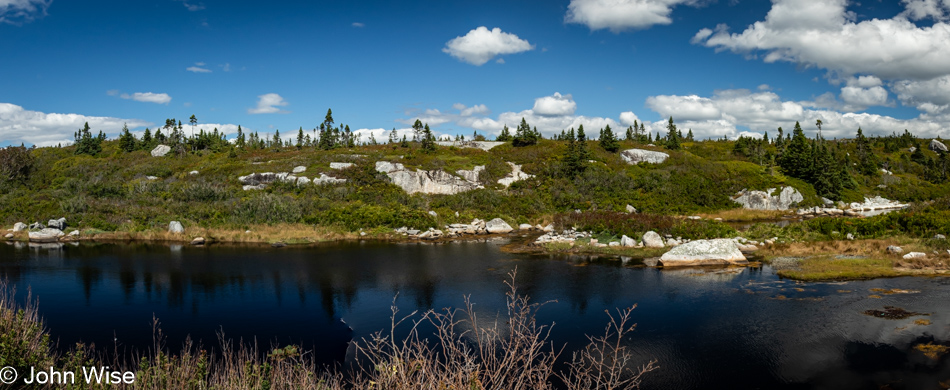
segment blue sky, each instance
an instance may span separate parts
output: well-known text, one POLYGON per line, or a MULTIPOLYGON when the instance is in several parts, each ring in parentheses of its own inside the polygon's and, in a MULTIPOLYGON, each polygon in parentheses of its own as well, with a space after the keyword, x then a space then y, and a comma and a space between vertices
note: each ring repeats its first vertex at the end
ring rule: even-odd
POLYGON ((165 117, 186 120, 194 113, 203 128, 217 127, 232 134, 237 125, 266 134, 278 129, 287 136, 316 127, 330 107, 337 121, 384 139, 389 128, 404 129, 418 117, 443 134, 497 134, 503 125, 515 126, 522 116, 547 135, 583 123, 590 133, 603 126, 626 127, 635 119, 660 132, 668 115, 701 137, 735 137, 745 132, 760 133, 801 121, 812 131, 816 119, 823 119, 826 136, 851 137, 859 126, 876 135, 906 129, 926 136, 946 135, 950 114, 950 0, 869 1, 865 2, 793 0, 569 0, 557 1, 341 2, 141 0, 133 1, 0 0, 0 70, 0 144, 54 144, 68 141, 84 121, 114 136, 125 122, 135 132, 164 124, 165 117))

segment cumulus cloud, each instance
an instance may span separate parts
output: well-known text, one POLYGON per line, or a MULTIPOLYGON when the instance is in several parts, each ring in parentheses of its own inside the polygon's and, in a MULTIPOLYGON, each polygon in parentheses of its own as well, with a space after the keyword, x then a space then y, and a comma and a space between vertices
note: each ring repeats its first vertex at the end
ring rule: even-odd
POLYGON ((47 11, 53 0, 0 0, 0 23, 19 25, 29 22, 47 15, 47 11))
POLYGON ((574 23, 586 25, 592 30, 608 29, 615 33, 631 29, 645 29, 657 24, 666 25, 671 24, 670 14, 675 6, 681 4, 696 4, 696 0, 572 0, 568 6, 568 10, 565 19, 565 23, 574 23))
POLYGON ((913 20, 920 20, 930 18, 937 20, 947 20, 950 9, 950 0, 901 0, 906 5, 906 9, 901 15, 913 20))
POLYGON ((407 114, 410 118, 397 120, 402 123, 411 124, 417 119, 433 127, 449 123, 488 135, 498 135, 503 127, 516 128, 523 118, 532 126, 537 128, 545 137, 550 137, 572 127, 576 128, 584 124, 588 137, 596 138, 597 130, 608 125, 618 132, 623 127, 629 126, 637 116, 632 112, 620 113, 620 121, 611 118, 580 116, 575 114, 577 105, 569 94, 554 93, 553 95, 536 98, 533 108, 515 112, 506 112, 499 114, 497 118, 488 117, 490 110, 484 105, 477 105, 470 107, 457 103, 452 106, 459 113, 445 112, 435 109, 431 109, 407 114))
POLYGON ((246 111, 250 114, 259 114, 282 113, 288 113, 288 111, 281 110, 279 107, 287 106, 288 104, 279 94, 273 93, 267 93, 269 94, 259 95, 257 105, 255 108, 250 108, 246 111))
POLYGON ((88 116, 77 114, 46 113, 37 111, 27 110, 20 106, 8 103, 0 103, 0 144, 16 144, 23 143, 41 146, 49 146, 59 144, 68 144, 73 142, 73 134, 88 122, 93 131, 101 130, 108 134, 117 134, 126 123, 130 128, 144 127, 151 124, 143 120, 108 117, 88 116))
MULTIPOLYGON (((711 97, 671 95, 648 97, 647 106, 664 117, 672 116, 680 129, 691 128, 697 138, 736 137, 745 130, 760 135, 767 131, 774 136, 778 126, 790 131, 796 121, 800 121, 804 129, 809 132, 818 131, 812 124, 819 119, 823 121, 822 134, 827 138, 853 137, 859 126, 867 134, 883 135, 907 129, 920 136, 947 136, 950 123, 950 115, 923 115, 910 119, 902 119, 876 114, 842 112, 825 108, 814 108, 824 105, 816 102, 803 102, 785 101, 772 91, 754 92, 742 89, 717 91, 711 97)), ((649 130, 664 132, 661 122, 647 123, 649 130)))
MULTIPOLYGON (((703 29, 695 35, 694 42, 708 47, 740 53, 764 52, 764 62, 784 61, 819 67, 846 76, 858 74, 869 74, 885 80, 909 79, 914 80, 926 80, 950 74, 950 24, 939 21, 928 27, 919 27, 902 14, 890 19, 872 19, 858 22, 854 14, 846 9, 847 0, 812 1, 808 0, 773 0, 773 4, 764 21, 756 22, 740 33, 730 33, 728 27, 718 26, 715 30, 703 29)), ((905 1, 909 7, 928 1, 905 1)))
POLYGON ((490 30, 482 26, 468 32, 465 36, 460 36, 448 41, 442 51, 462 61, 478 66, 482 65, 499 55, 512 54, 533 50, 535 46, 513 34, 503 32, 499 27, 490 30))
POLYGON ((575 113, 577 106, 570 94, 565 95, 555 92, 554 95, 537 98, 532 109, 534 114, 546 116, 557 116, 572 115, 575 113))
POLYGON ((168 104, 172 99, 168 94, 164 93, 141 92, 137 92, 132 94, 121 94, 120 96, 122 99, 133 100, 141 102, 147 102, 161 104, 168 104))
POLYGON ((352 25, 352 27, 360 28, 365 27, 365 24, 360 22, 354 22, 350 25, 352 25))

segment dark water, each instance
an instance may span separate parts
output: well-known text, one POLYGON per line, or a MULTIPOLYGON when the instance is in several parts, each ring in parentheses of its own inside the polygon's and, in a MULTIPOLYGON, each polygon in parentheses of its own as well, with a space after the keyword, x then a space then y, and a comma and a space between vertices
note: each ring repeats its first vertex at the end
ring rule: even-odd
POLYGON ((504 254, 499 243, 393 244, 362 242, 302 248, 215 246, 204 248, 157 245, 69 245, 55 249, 0 244, 0 274, 23 291, 31 287, 53 336, 66 346, 79 340, 122 350, 150 347, 152 317, 159 317, 169 346, 179 346, 187 334, 209 346, 216 346, 216 332, 223 330, 228 338, 256 339, 263 345, 292 343, 315 349, 323 362, 345 360, 348 342, 388 327, 389 307, 395 294, 402 312, 461 305, 463 296, 470 294, 480 314, 496 313, 504 308, 505 274, 517 266, 521 290, 539 301, 558 300, 541 310, 541 323, 555 322, 553 341, 576 348, 583 345, 584 335, 603 331, 606 310, 638 304, 634 317, 639 326, 629 340, 642 362, 656 358, 662 368, 647 375, 645 389, 939 389, 939 382, 950 383, 950 356, 932 361, 913 347, 922 342, 950 343, 950 278, 898 278, 859 282, 799 284, 778 279, 770 268, 741 268, 734 272, 676 271, 637 267, 617 260, 504 254), (882 309, 886 304, 931 315, 888 321, 861 314, 867 309, 882 309), (915 290, 919 293, 885 295, 871 288, 915 290), (914 319, 930 319, 931 325, 914 325, 914 319))

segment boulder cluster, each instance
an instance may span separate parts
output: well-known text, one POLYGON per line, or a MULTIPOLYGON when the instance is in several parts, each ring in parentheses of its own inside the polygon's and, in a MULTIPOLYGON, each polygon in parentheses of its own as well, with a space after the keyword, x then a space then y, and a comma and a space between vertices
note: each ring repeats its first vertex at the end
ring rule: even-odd
MULTIPOLYGON (((501 218, 497 218, 487 221, 475 218, 471 223, 465 224, 453 224, 447 225, 442 229, 429 228, 428 230, 422 230, 404 227, 393 230, 398 234, 406 236, 411 239, 416 239, 433 240, 441 238, 454 238, 469 235, 506 234, 516 230, 501 218)), ((521 231, 538 230, 545 229, 539 226, 534 226, 527 224, 521 224, 517 229, 521 231)))
MULTIPOLYGON (((243 185, 243 190, 260 190, 265 188, 267 184, 279 181, 291 183, 295 183, 298 187, 311 184, 317 185, 345 183, 347 179, 340 179, 321 173, 319 178, 310 179, 307 176, 297 175, 306 171, 306 167, 300 166, 294 168, 291 172, 275 173, 271 172, 257 173, 239 177, 238 179, 243 185)), ((346 163, 331 163, 331 169, 334 164, 348 164, 346 163)))
POLYGON ((867 212, 900 209, 908 207, 908 204, 892 201, 878 196, 871 198, 865 198, 864 202, 853 202, 848 205, 846 205, 840 201, 837 208, 829 204, 824 207, 817 206, 810 208, 798 209, 797 214, 805 218, 812 218, 822 216, 831 216, 862 217, 861 212, 867 212))
POLYGON ((55 242, 77 238, 81 233, 77 230, 72 230, 69 234, 63 233, 67 226, 66 218, 59 218, 57 219, 50 219, 45 226, 39 222, 35 222, 29 225, 22 222, 15 223, 12 229, 8 229, 8 233, 4 236, 8 240, 14 239, 15 233, 26 231, 28 232, 28 237, 30 242, 46 243, 55 242))

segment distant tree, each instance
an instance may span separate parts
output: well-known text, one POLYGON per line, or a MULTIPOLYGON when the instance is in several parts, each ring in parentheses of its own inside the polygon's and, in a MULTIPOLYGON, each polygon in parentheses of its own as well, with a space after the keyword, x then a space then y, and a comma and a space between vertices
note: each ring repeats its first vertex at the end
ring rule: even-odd
POLYGON ((237 147, 244 149, 246 145, 246 139, 245 135, 242 130, 242 128, 239 124, 237 131, 236 143, 237 147))
POLYGON ((275 133, 274 134, 271 143, 271 147, 275 150, 273 151, 279 152, 283 143, 282 139, 280 137, 279 129, 275 129, 275 133))
POLYGON ((192 137, 194 137, 194 132, 197 121, 196 117, 193 113, 190 118, 189 120, 192 128, 192 137))
POLYGON ((537 144, 540 137, 540 135, 527 124, 525 118, 522 118, 521 122, 517 128, 516 133, 512 141, 512 145, 518 147, 528 146, 537 144))
POLYGON ((672 116, 669 119, 667 127, 668 133, 666 141, 666 148, 673 150, 678 150, 680 147, 680 135, 674 122, 672 116))
POLYGON ((141 142, 139 146, 143 149, 150 149, 152 146, 152 142, 153 140, 151 132, 149 128, 146 128, 143 135, 141 142))
POLYGON ((93 156, 99 154, 102 150, 101 144, 106 139, 105 135, 101 130, 97 136, 92 136, 88 122, 86 122, 83 129, 74 134, 76 147, 75 154, 85 154, 93 156))
MULTIPOLYGON (((624 141, 633 141, 635 136, 634 135, 634 126, 629 126, 626 130, 624 141)), ((636 125, 636 120, 635 123, 636 125)))
POLYGON ((389 132, 388 144, 392 145, 396 143, 397 141, 396 134, 396 130, 394 127, 390 133, 389 132))
POLYGON ((298 132, 295 145, 298 150, 302 149, 304 145, 304 134, 301 126, 298 130, 298 132))
POLYGON ((600 146, 605 150, 612 153, 616 152, 620 149, 620 144, 614 133, 608 124, 606 127, 600 130, 599 141, 600 146))
POLYGON ((422 135, 421 146, 423 151, 429 153, 434 152, 436 149, 435 138, 428 125, 429 124, 425 124, 422 135))
POLYGON ((120 133, 119 142, 119 149, 127 152, 131 152, 136 150, 136 140, 134 136, 130 132, 126 124, 125 123, 120 133))
POLYGON ((408 148, 409 146, 409 142, 407 139, 406 135, 404 134, 401 141, 400 146, 404 148, 408 148))
MULTIPOLYGON (((690 128, 686 137, 687 140, 690 141, 694 141, 694 137, 693 133, 690 128)), ((767 134, 766 132, 766 136, 767 138, 767 134)))
POLYGON ((779 156, 778 163, 786 175, 805 180, 809 179, 812 165, 814 161, 812 153, 812 149, 798 122, 796 122, 791 139, 784 152, 779 156))
POLYGON ((413 141, 415 142, 420 140, 424 134, 424 127, 422 122, 418 119, 417 118, 412 127, 414 136, 413 141))
POLYGON ((26 148, 22 143, 20 147, 10 146, 0 149, 0 183, 7 182, 12 182, 25 183, 31 176, 35 169, 35 160, 31 153, 33 148, 26 148))
POLYGON ((857 131, 856 137, 854 142, 855 146, 855 154, 858 160, 857 166, 857 170, 864 175, 872 175, 878 173, 878 163, 869 140, 863 135, 863 131, 860 127, 857 131))
POLYGON ((513 140, 508 127, 505 124, 500 134, 496 137, 496 141, 503 142, 507 142, 513 140))

